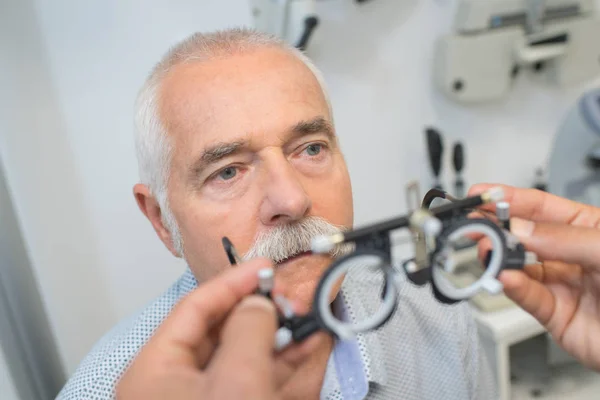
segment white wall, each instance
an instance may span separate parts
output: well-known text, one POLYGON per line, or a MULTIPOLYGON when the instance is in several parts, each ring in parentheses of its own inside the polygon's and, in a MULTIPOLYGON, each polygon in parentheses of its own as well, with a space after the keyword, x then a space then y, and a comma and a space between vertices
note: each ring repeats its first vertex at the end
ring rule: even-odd
POLYGON ((321 24, 310 52, 324 72, 332 92, 337 124, 352 172, 369 175, 370 179, 354 180, 357 205, 357 223, 385 217, 401 211, 405 205, 404 185, 409 179, 420 178, 423 184, 431 183, 423 129, 425 125, 437 126, 446 138, 445 148, 446 185, 450 185, 455 177, 451 172, 451 144, 459 138, 466 144, 466 175, 468 183, 494 181, 526 186, 532 185, 535 167, 543 164, 551 145, 551 139, 564 113, 584 88, 578 87, 562 90, 535 83, 521 74, 515 89, 506 101, 475 107, 465 107, 449 102, 434 89, 431 76, 434 42, 436 37, 449 31, 456 2, 448 0, 374 0, 362 6, 347 7, 343 18, 326 13, 330 20, 321 24))
MULTIPOLYGON (((168 254, 136 207, 130 190, 138 178, 132 138, 132 101, 148 70, 170 44, 196 30, 205 30, 250 22, 246 0, 130 1, 77 2, 61 0, 14 0, 8 12, 1 13, 2 44, 9 49, 10 63, 0 71, 0 102, 0 149, 12 193, 65 364, 70 374, 88 350, 105 330, 164 290, 184 267, 168 254)), ((457 138, 467 141, 467 178, 469 182, 491 180, 526 186, 531 184, 535 167, 544 162, 552 136, 562 116, 583 88, 564 91, 537 85, 522 79, 508 101, 469 109, 449 103, 432 88, 430 76, 433 40, 450 26, 454 0, 378 0, 359 6, 348 0, 342 13, 331 12, 342 0, 318 4, 326 13, 308 52, 327 76, 334 106, 337 126, 354 180, 357 224, 403 212, 405 182, 414 178, 429 179, 422 127, 433 123, 446 135, 447 147, 457 138), (370 179, 356 179, 358 173, 367 175, 370 179)))
POLYGON ((34 268, 42 285, 42 291, 67 372, 71 373, 99 336, 118 321, 164 290, 184 269, 163 247, 135 204, 131 190, 138 176, 132 137, 132 103, 137 90, 151 66, 169 45, 197 29, 210 29, 248 22, 249 16, 243 0, 227 4, 211 1, 149 2, 120 0, 93 2, 13 0, 0 14, 0 40, 4 61, 0 66, 0 153, 34 268))
POLYGON ((74 159, 72 145, 68 140, 63 111, 56 96, 54 79, 50 73, 46 57, 47 51, 41 41, 42 33, 31 1, 13 1, 9 7, 5 7, 0 15, 0 41, 4 59, 0 66, 0 149, 5 168, 6 176, 34 268, 38 276, 55 335, 60 338, 60 353, 73 364, 91 343, 91 336, 114 321, 114 308, 105 285, 104 268, 105 263, 97 249, 97 234, 90 222, 89 206, 84 199, 88 195, 81 183, 85 177, 81 175, 74 159))
POLYGON ((16 388, 13 382, 4 353, 0 346, 0 394, 2 394, 2 400, 19 400, 19 397, 17 393, 16 388))

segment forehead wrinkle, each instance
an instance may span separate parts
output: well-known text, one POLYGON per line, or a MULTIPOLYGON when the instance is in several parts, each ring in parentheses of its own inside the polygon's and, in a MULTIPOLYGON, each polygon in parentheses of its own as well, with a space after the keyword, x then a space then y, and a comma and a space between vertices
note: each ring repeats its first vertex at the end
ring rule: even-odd
MULTIPOLYGON (((194 96, 189 96, 183 87, 184 94, 180 96, 181 90, 181 84, 173 75, 173 71, 171 71, 170 76, 164 79, 161 89, 159 101, 159 114, 167 135, 173 146, 174 156, 171 160, 171 164, 178 169, 187 169, 192 167, 191 163, 185 161, 189 158, 193 151, 195 141, 199 139, 199 135, 206 129, 206 125, 214 118, 214 111, 209 102, 198 102, 194 96), (195 118, 189 118, 192 114, 195 118)), ((183 81, 188 83, 188 78, 183 81)))
MULTIPOLYGON (((228 121, 221 116, 216 113, 231 112, 235 109, 245 108, 244 97, 232 103, 225 109, 218 108, 219 102, 206 101, 213 97, 229 96, 223 90, 239 80, 251 90, 264 87, 265 81, 275 74, 279 75, 293 70, 293 76, 277 81, 279 91, 291 93, 290 100, 296 102, 300 108, 319 106, 321 115, 331 118, 323 93, 312 73, 303 64, 298 68, 297 60, 287 58, 286 54, 282 55, 293 63, 278 63, 275 67, 270 60, 266 63, 268 57, 249 57, 252 72, 249 76, 241 65, 250 54, 244 54, 239 58, 235 56, 225 57, 227 64, 221 65, 224 59, 210 60, 206 62, 192 62, 174 67, 163 79, 162 92, 160 101, 162 117, 165 128, 177 143, 174 150, 178 154, 176 162, 183 162, 191 157, 194 161, 200 155, 193 149, 201 146, 197 146, 200 132, 214 138, 221 135, 223 126, 213 124, 219 121, 228 121), (257 71, 256 64, 264 67, 257 71)), ((251 142, 268 133, 264 130, 260 128, 246 133, 251 142)), ((286 135, 288 127, 283 127, 278 135, 286 135)), ((189 169, 191 162, 185 162, 189 169)), ((276 58, 281 61, 281 54, 276 58)), ((206 148, 206 144, 200 147, 206 148)), ((269 115, 276 111, 272 110, 269 115)))
MULTIPOLYGON (((237 83, 251 91, 264 88, 265 82, 269 82, 273 76, 280 76, 286 78, 277 80, 277 91, 291 93, 290 99, 294 99, 298 102, 314 106, 316 100, 318 105, 323 107, 327 116, 331 118, 323 93, 318 83, 310 70, 290 55, 270 49, 266 49, 258 52, 254 51, 247 54, 239 54, 205 62, 193 62, 176 66, 168 73, 164 81, 165 98, 168 98, 168 111, 171 129, 189 128, 189 122, 193 121, 194 125, 206 122, 213 117, 214 111, 207 110, 212 103, 200 100, 199 97, 214 96, 222 96, 216 88, 221 87, 221 90, 237 83), (204 88, 207 96, 201 96, 204 88), (193 110, 201 106, 202 110, 193 110), (249 62, 248 68, 244 66, 249 62), (276 63, 272 60, 274 56, 276 63)), ((237 107, 235 102, 230 107, 237 107)))
POLYGON ((205 102, 199 102, 190 96, 177 96, 176 94, 170 93, 161 99, 161 118, 164 122, 165 128, 169 133, 186 134, 197 131, 198 127, 212 119, 215 112, 210 105, 205 102), (195 118, 190 118, 191 115, 195 118), (200 103, 202 106, 200 109, 200 103))

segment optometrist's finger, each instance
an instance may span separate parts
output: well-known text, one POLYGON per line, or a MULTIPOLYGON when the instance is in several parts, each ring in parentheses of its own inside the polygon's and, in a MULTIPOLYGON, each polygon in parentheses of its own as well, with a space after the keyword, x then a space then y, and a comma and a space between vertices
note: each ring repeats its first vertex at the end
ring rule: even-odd
POLYGON ((207 368, 207 372, 215 379, 224 376, 228 376, 228 384, 219 389, 219 398, 243 398, 256 399, 269 398, 275 390, 274 349, 275 332, 278 327, 276 310, 274 303, 262 296, 252 295, 243 300, 231 313, 224 325, 219 346, 207 368))
POLYGON ((555 310, 556 304, 555 298, 549 288, 542 283, 528 276, 524 271, 512 270, 505 270, 499 275, 499 279, 504 287, 504 294, 533 316, 543 325, 547 325, 555 310))
POLYGON ((542 263, 529 265, 525 266, 523 270, 529 277, 542 283, 548 285, 559 283, 578 288, 581 286, 583 275, 583 269, 578 264, 569 264, 558 261, 546 261, 542 263))
MULTIPOLYGON (((557 196, 549 193, 534 189, 530 189, 518 188, 506 185, 488 184, 478 184, 473 186, 469 190, 469 196, 476 195, 481 193, 493 187, 501 187, 504 191, 504 200, 510 204, 510 212, 512 216, 524 219, 542 222, 554 222, 571 224, 580 226, 597 227, 600 223, 600 209, 557 196)), ((495 210, 495 204, 490 204, 482 207, 484 209, 491 210, 495 210)))
POLYGON ((275 372, 276 387, 279 388, 283 387, 295 374, 304 363, 311 358, 323 343, 328 339, 326 333, 323 332, 319 332, 314 334, 302 342, 297 344, 292 345, 284 351, 276 355, 274 368, 275 372))
POLYGON ((156 362, 175 363, 199 366, 206 363, 206 359, 211 353, 210 349, 204 346, 210 339, 210 330, 221 322, 242 298, 252 293, 258 286, 258 273, 260 269, 273 267, 268 259, 257 259, 242 264, 237 268, 227 270, 216 277, 204 283, 179 302, 170 314, 157 330, 143 350, 147 353, 153 353, 156 362))

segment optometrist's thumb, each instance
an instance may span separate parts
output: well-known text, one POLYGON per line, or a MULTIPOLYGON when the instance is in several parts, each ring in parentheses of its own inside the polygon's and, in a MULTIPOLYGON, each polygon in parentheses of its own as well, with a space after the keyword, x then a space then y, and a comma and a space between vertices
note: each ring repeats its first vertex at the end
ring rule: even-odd
POLYGON ((262 296, 256 295, 251 295, 242 300, 234 309, 224 325, 219 346, 214 358, 209 367, 210 373, 215 380, 225 384, 216 389, 219 394, 218 398, 271 399, 275 396, 276 387, 275 383, 274 366, 275 361, 274 346, 275 331, 278 327, 276 310, 273 302, 262 296))

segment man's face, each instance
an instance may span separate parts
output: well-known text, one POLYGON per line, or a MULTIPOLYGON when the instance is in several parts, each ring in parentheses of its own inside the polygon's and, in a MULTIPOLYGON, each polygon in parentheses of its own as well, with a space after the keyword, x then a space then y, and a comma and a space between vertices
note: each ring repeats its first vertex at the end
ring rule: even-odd
MULTIPOLYGON (((311 71, 298 60, 280 50, 266 49, 203 63, 179 65, 164 80, 161 95, 160 112, 174 147, 168 191, 169 201, 183 240, 186 260, 197 277, 203 280, 229 266, 222 244, 222 237, 227 236, 240 254, 247 253, 258 236, 282 225, 298 223, 308 217, 320 217, 332 224, 351 228, 353 217, 351 186, 346 165, 335 138, 331 116, 321 88, 311 71)), ((318 279, 332 260, 328 257, 311 255, 293 258, 278 265, 276 275, 292 290, 285 295, 305 302, 310 301, 318 279)))

